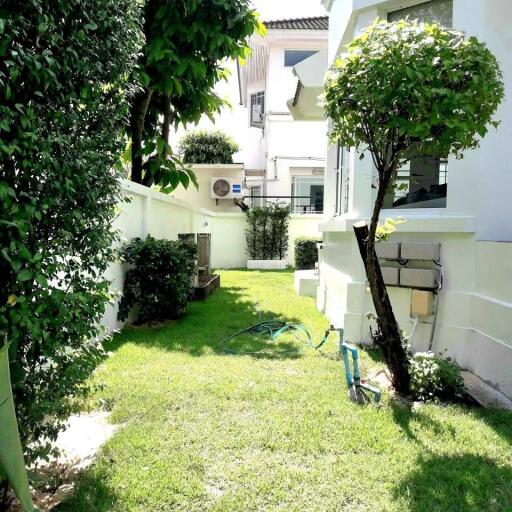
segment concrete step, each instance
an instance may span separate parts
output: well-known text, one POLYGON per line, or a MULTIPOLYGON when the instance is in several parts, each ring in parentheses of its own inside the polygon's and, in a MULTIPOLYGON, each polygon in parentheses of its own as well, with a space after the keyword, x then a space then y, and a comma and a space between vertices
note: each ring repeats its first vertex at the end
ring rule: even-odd
POLYGON ((468 394, 481 405, 488 408, 494 407, 497 408, 501 408, 512 411, 512 401, 503 394, 469 371, 462 371, 461 374, 468 394))

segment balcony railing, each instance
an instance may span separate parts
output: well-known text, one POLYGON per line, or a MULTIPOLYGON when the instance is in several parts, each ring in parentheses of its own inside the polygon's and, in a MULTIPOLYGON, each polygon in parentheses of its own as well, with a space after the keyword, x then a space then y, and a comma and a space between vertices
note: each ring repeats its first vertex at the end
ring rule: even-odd
POLYGON ((310 196, 284 195, 251 195, 244 198, 249 200, 250 207, 262 206, 266 203, 280 203, 291 204, 291 212, 295 214, 323 214, 323 199, 319 200, 310 196))

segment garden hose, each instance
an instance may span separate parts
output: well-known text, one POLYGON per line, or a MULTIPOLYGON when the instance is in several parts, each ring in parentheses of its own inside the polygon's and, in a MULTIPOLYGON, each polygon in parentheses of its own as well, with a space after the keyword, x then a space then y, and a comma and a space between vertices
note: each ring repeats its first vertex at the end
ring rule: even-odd
MULTIPOLYGON (((286 322, 276 318, 263 320, 243 328, 229 336, 222 339, 218 344, 224 352, 239 355, 253 355, 264 354, 266 350, 252 351, 245 351, 226 348, 225 344, 231 340, 242 334, 247 333, 258 335, 267 333, 269 341, 274 341, 285 332, 290 331, 294 331, 296 340, 303 342, 307 346, 317 350, 321 348, 326 342, 332 329, 327 329, 321 341, 317 344, 313 343, 311 335, 304 325, 299 323, 286 322), (303 337, 299 336, 303 333, 303 337)), ((291 349, 284 351, 280 351, 281 354, 292 353, 291 349)))
MULTIPOLYGON (((339 352, 344 365, 346 382, 349 389, 349 395, 350 399, 359 403, 366 403, 370 401, 367 392, 371 393, 376 403, 380 402, 381 396, 381 392, 379 389, 361 381, 359 366, 359 350, 354 346, 344 342, 343 337, 343 329, 337 329, 332 325, 325 331, 324 335, 318 344, 314 344, 311 336, 309 332, 303 324, 286 322, 276 318, 267 320, 263 320, 242 329, 229 336, 222 339, 218 345, 224 352, 237 355, 261 355, 267 352, 263 350, 257 351, 245 351, 226 348, 223 346, 229 341, 244 333, 261 334, 268 334, 268 341, 274 341, 282 334, 288 331, 295 331, 295 336, 297 340, 302 341, 308 346, 316 350, 320 349, 326 342, 331 332, 336 331, 339 333, 339 352), (353 370, 351 368, 349 354, 351 355, 353 370), (301 339, 300 334, 301 333, 306 337, 301 339)), ((280 351, 281 354, 291 353, 291 350, 280 351)))

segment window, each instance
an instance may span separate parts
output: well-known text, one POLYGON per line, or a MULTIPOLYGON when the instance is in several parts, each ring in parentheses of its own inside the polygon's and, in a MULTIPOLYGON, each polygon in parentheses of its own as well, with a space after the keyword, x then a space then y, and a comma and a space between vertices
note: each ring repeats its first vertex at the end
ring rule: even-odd
POLYGON ((259 184, 258 186, 251 186, 250 189, 250 205, 252 208, 257 207, 261 207, 263 202, 261 197, 258 197, 252 198, 252 196, 261 196, 262 194, 262 188, 259 184))
POLYGON ((422 22, 436 22, 447 27, 451 27, 453 18, 453 0, 431 0, 411 7, 405 8, 388 13, 387 18, 390 22, 396 21, 408 17, 411 19, 416 19, 422 22))
POLYGON ((323 213, 324 181, 323 175, 321 176, 292 176, 292 187, 291 191, 292 199, 291 205, 292 209, 292 213, 323 213))
POLYGON ((264 91, 250 94, 250 126, 262 126, 263 124, 265 108, 265 95, 264 91))
POLYGON ((402 168, 398 169, 396 178, 393 189, 388 192, 384 201, 384 208, 442 208, 446 207, 447 188, 447 162, 446 158, 413 156, 402 168))
POLYGON ((313 55, 318 52, 315 50, 284 50, 284 66, 289 67, 293 66, 313 55))
MULTIPOLYGON (((393 189, 389 191, 384 201, 384 208, 441 208, 446 207, 448 166, 446 158, 438 157, 412 156, 408 163, 398 170, 393 189)), ((406 18, 416 19, 422 22, 436 22, 447 27, 451 27, 453 22, 453 0, 432 0, 413 6, 388 13, 387 21, 395 21, 406 18)))
POLYGON ((340 214, 348 212, 349 186, 348 157, 349 153, 349 149, 343 147, 338 144, 337 147, 336 172, 336 196, 335 213, 340 214))

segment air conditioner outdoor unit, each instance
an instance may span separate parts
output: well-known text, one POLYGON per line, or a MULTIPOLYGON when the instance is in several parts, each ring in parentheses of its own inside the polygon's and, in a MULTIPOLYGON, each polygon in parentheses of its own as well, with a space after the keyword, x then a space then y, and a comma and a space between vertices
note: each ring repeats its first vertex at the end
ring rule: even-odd
POLYGON ((240 198, 240 199, 244 197, 243 188, 243 184, 242 179, 229 178, 217 177, 211 177, 211 198, 216 199, 231 199, 240 198))

